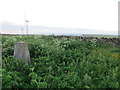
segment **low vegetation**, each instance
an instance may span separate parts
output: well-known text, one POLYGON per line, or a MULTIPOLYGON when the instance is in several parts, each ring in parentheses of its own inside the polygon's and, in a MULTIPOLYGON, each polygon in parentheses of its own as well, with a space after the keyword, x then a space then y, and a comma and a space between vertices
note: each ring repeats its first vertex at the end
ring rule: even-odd
POLYGON ((58 38, 51 36, 34 36, 30 35, 32 36, 3 36, 2 39, 2 87, 5 88, 118 88, 119 86, 119 77, 120 73, 118 70, 120 59, 119 53, 119 49, 117 47, 98 43, 94 40, 87 41, 80 39, 76 39, 75 37, 71 37, 67 38, 63 36, 62 38, 58 38), (16 59, 13 57, 14 45, 17 41, 24 41, 28 43, 30 52, 31 62, 29 65, 25 65, 21 60, 16 59))

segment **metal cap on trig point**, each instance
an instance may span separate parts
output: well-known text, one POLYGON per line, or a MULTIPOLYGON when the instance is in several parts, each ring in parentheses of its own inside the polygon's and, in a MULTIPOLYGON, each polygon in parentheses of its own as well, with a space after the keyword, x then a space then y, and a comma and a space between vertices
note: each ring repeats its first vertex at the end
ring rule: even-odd
POLYGON ((18 42, 15 44, 14 53, 14 57, 18 59, 24 60, 24 61, 27 65, 30 61, 30 56, 28 47, 27 43, 23 42, 18 42))

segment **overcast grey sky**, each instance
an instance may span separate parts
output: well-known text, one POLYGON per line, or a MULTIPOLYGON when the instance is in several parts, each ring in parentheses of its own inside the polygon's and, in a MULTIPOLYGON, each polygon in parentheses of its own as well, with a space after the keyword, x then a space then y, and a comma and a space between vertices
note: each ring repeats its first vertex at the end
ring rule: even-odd
POLYGON ((44 32, 51 33, 63 33, 64 30, 64 34, 65 33, 80 33, 84 32, 84 29, 88 29, 86 33, 104 33, 106 34, 107 32, 113 34, 117 34, 118 28, 118 1, 120 1, 120 0, 1 0, 0 3, 0 9, 1 13, 0 18, 0 24, 4 25, 4 27, 1 32, 7 33, 8 32, 21 32, 21 24, 22 26, 25 24, 24 20, 26 15, 26 19, 30 21, 29 24, 31 26, 29 27, 31 34, 32 32, 34 33, 34 30, 30 28, 31 27, 40 26, 46 26, 47 28, 47 29, 43 29, 39 30, 38 27, 35 31, 37 33, 37 32, 40 33, 44 32), (48 28, 49 27, 57 27, 55 31, 48 28), (77 30, 73 31, 74 29, 71 30, 67 29, 66 28, 77 28, 77 30), (10 27, 5 28, 5 23, 7 26, 9 22, 10 27), (61 29, 57 29, 60 27, 61 28, 65 28, 62 32, 62 30, 61 29), (12 26, 15 27, 17 26, 18 27, 13 29, 12 26))

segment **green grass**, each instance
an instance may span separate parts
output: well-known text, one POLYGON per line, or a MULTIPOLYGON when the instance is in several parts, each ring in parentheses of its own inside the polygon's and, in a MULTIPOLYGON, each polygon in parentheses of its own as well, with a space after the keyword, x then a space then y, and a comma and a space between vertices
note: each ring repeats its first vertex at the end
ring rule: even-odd
POLYGON ((2 74, 2 82, 3 88, 118 88, 119 86, 119 74, 120 74, 118 70, 120 59, 118 55, 119 53, 117 48, 109 45, 109 46, 97 43, 91 41, 89 42, 81 40, 76 40, 75 38, 71 38, 67 39, 66 37, 61 38, 63 39, 54 38, 51 36, 3 36, 2 39, 3 50, 2 54, 2 63, 3 61, 2 67, 3 65, 2 74), (28 43, 30 52, 31 62, 29 65, 25 65, 24 63, 17 59, 13 58, 14 44, 19 41, 23 41, 28 43))
POLYGON ((93 34, 86 34, 82 36, 89 37, 95 37, 102 38, 100 37, 109 38, 118 38, 118 36, 116 35, 105 35, 93 34))

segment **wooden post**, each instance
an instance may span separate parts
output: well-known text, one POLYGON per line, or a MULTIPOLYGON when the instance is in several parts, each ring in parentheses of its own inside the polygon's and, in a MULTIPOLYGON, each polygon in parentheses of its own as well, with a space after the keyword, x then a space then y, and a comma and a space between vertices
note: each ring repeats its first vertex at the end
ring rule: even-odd
POLYGON ((2 90, 2 34, 0 32, 0 90, 2 90))
MULTIPOLYGON (((120 0, 118 3, 118 41, 117 42, 118 50, 120 50, 120 0)), ((120 67, 120 63, 119 66, 117 67, 120 67)), ((119 56, 120 54, 120 53, 118 54, 119 56)), ((118 57, 118 59, 119 59, 119 58, 118 57)), ((120 76, 119 75, 119 77, 120 77, 120 76)), ((118 87, 119 87, 119 86, 118 85, 118 87)))
POLYGON ((120 0, 118 3, 118 38, 117 45, 118 43, 118 48, 120 48, 120 41, 119 43, 120 39, 120 0))
POLYGON ((30 56, 28 47, 27 43, 23 42, 17 42, 15 45, 14 52, 14 56, 15 58, 23 60, 25 63, 25 64, 29 64, 30 62, 30 56))

